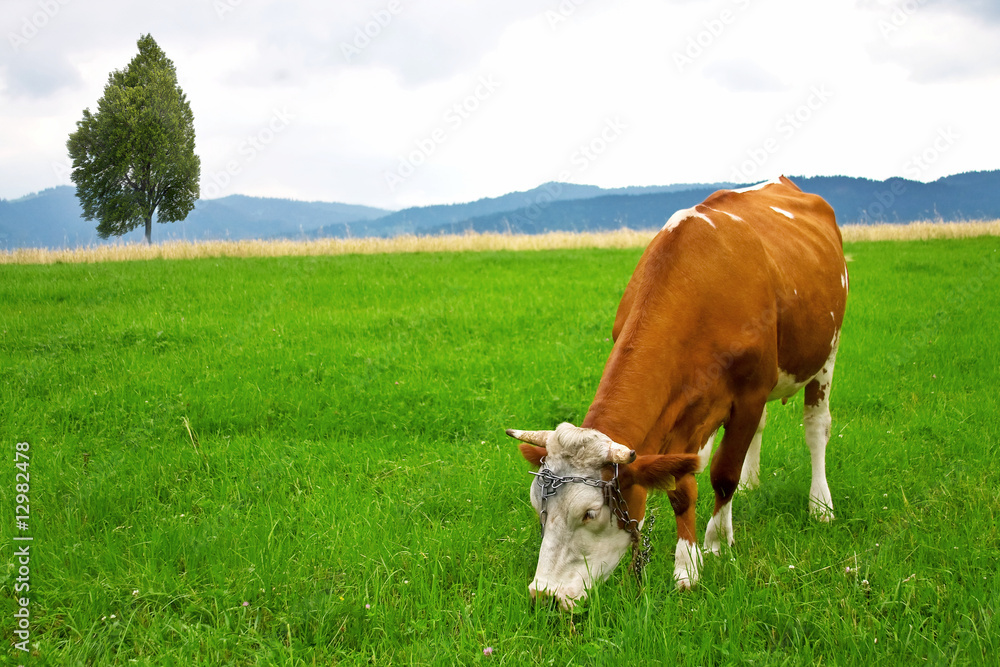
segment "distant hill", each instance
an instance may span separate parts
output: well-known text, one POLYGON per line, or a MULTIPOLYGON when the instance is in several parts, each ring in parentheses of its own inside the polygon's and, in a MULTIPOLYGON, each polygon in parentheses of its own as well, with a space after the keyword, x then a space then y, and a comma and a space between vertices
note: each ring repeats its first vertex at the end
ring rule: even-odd
POLYGON ((927 183, 896 178, 880 181, 843 177, 792 178, 802 189, 820 194, 833 206, 840 222, 865 224, 880 223, 902 223, 924 220, 936 221, 987 220, 1000 219, 1000 171, 971 172, 949 176, 927 183))
MULTIPOLYGON (((635 195, 679 191, 709 187, 703 184, 684 184, 606 189, 597 186, 550 182, 528 191, 514 192, 494 198, 486 198, 467 203, 407 208, 387 215, 381 218, 348 225, 329 225, 312 231, 310 235, 315 237, 376 236, 388 237, 403 234, 414 234, 441 233, 451 229, 461 230, 474 228, 476 220, 516 213, 517 211, 549 206, 550 202, 585 202, 613 194, 624 194, 635 195)), ((720 187, 726 184, 716 184, 720 187)))
MULTIPOLYGON (((394 212, 376 208, 324 202, 306 202, 235 195, 215 200, 200 200, 185 222, 154 225, 153 241, 181 238, 196 240, 221 239, 350 237, 479 232, 542 233, 548 231, 592 231, 622 228, 644 229, 660 227, 675 210, 692 206, 716 190, 747 184, 714 183, 604 189, 594 186, 560 183, 547 183, 531 190, 459 204, 416 207, 394 212)), ((802 189, 819 194, 830 202, 842 224, 902 223, 920 220, 1000 219, 1000 170, 953 175, 928 183, 898 179, 882 181, 841 176, 821 177, 791 177, 802 189)), ((61 186, 15 200, 0 200, 0 249, 23 247, 71 247, 100 243, 95 231, 96 223, 83 220, 73 187, 61 186)), ((142 230, 137 230, 124 237, 125 242, 141 242, 142 230)))
MULTIPOLYGON (((321 202, 305 202, 234 195, 214 200, 199 200, 184 222, 153 224, 153 242, 182 238, 194 240, 221 239, 239 239, 306 236, 303 232, 330 224, 369 220, 385 216, 389 211, 371 207, 321 202)), ((113 238, 103 242, 96 234, 96 221, 84 220, 73 186, 60 186, 15 200, 0 200, 0 249, 23 247, 73 247, 121 241, 113 238)), ((140 228, 122 237, 125 242, 142 242, 144 231, 140 228)))
MULTIPOLYGON (((841 224, 903 223, 922 220, 943 221, 986 219, 1000 219, 1000 170, 949 176, 930 183, 895 179, 884 181, 846 177, 791 177, 803 190, 821 195, 832 205, 841 224)), ((656 228, 662 226, 674 211, 695 205, 719 188, 721 183, 702 186, 689 186, 683 190, 621 195, 607 194, 585 200, 554 201, 456 221, 446 221, 416 229, 417 234, 463 233, 468 231, 535 234, 550 231, 610 230, 625 227, 636 229, 656 228)))

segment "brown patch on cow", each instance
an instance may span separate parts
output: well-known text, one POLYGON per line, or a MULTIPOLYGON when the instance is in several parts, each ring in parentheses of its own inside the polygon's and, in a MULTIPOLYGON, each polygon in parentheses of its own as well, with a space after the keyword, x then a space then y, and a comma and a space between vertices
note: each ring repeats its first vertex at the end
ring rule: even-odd
POLYGON ((827 392, 831 384, 821 384, 819 380, 814 379, 805 386, 804 395, 805 405, 812 407, 819 405, 826 397, 827 392))

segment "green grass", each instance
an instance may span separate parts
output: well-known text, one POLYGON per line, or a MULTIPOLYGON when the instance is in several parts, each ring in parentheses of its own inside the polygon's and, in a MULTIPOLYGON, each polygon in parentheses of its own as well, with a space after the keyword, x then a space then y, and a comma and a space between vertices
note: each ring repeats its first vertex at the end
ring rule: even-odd
MULTIPOLYGON (((675 530, 666 497, 655 496, 654 554, 641 587, 621 567, 578 615, 530 605, 527 592, 539 545, 538 527, 527 499, 530 476, 505 428, 544 428, 583 417, 607 357, 614 310, 641 250, 592 250, 167 261, 0 267, 0 441, 8 471, 3 473, 4 637, 13 629, 14 444, 30 442, 32 656, 24 664, 281 664, 625 664, 630 661, 694 664, 982 664, 1000 654, 1000 454, 998 450, 1000 239, 982 239, 851 244, 851 293, 832 396, 834 427, 827 468, 838 520, 823 526, 808 518, 809 461, 801 430, 801 397, 771 407, 762 456, 762 487, 735 500, 736 547, 719 558, 708 558, 699 588, 681 595, 671 582, 675 530)), ((699 530, 712 510, 707 476, 700 477, 699 530)))

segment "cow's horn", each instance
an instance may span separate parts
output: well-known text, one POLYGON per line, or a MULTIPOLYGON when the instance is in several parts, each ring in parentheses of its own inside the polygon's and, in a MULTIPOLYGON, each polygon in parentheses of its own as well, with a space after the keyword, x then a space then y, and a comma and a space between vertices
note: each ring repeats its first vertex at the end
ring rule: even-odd
POLYGON ((505 433, 509 436, 524 442, 536 445, 542 447, 547 447, 547 442, 553 431, 528 431, 512 429, 507 429, 505 433))
POLYGON ((609 447, 608 462, 619 464, 625 464, 633 462, 636 457, 636 452, 623 445, 612 442, 609 447))

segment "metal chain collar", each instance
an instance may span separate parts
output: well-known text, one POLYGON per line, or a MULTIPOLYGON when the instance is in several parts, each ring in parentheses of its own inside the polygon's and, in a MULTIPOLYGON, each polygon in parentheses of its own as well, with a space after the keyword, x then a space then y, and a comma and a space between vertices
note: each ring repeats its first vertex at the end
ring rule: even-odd
POLYGON ((578 476, 558 476, 545 466, 544 456, 540 461, 542 468, 537 472, 529 472, 539 480, 541 496, 539 517, 542 535, 544 539, 545 523, 547 516, 546 501, 555 495, 559 488, 568 483, 580 483, 602 490, 605 504, 611 509, 614 521, 615 517, 624 524, 624 528, 631 536, 633 555, 631 569, 637 578, 641 577, 643 568, 650 561, 652 548, 649 536, 656 518, 650 514, 648 521, 648 528, 646 536, 641 534, 638 521, 630 517, 627 506, 622 496, 619 480, 618 463, 614 464, 614 473, 611 480, 604 480, 578 476), (642 546, 640 551, 640 541, 642 546))

